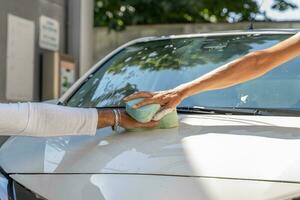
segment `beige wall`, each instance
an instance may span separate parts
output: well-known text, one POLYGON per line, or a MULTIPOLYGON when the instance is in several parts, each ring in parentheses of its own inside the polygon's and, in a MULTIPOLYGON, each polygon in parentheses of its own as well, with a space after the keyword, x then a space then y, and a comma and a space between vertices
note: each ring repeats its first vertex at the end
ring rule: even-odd
MULTIPOLYGON (((131 26, 127 27, 125 31, 115 33, 114 31, 108 32, 107 28, 94 28, 94 51, 93 55, 94 63, 100 59, 119 46, 131 40, 142 37, 149 36, 171 35, 176 34, 185 34, 205 32, 215 31, 234 30, 245 30, 249 27, 249 23, 223 24, 204 24, 190 24, 158 25, 149 25, 131 26)), ((300 30, 300 22, 258 22, 254 24, 254 28, 266 29, 273 28, 277 28, 286 29, 295 28, 300 30)))

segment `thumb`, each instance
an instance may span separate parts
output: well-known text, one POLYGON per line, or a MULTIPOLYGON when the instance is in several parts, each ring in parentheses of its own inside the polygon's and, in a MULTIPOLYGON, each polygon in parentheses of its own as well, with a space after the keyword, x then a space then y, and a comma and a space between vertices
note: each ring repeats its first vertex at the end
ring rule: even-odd
POLYGON ((147 123, 142 123, 140 124, 140 128, 153 128, 157 127, 159 122, 155 121, 151 120, 153 121, 151 121, 147 123))
POLYGON ((154 121, 158 121, 162 119, 163 117, 172 112, 176 109, 174 108, 172 108, 168 107, 170 108, 165 108, 158 112, 156 114, 153 118, 154 121))

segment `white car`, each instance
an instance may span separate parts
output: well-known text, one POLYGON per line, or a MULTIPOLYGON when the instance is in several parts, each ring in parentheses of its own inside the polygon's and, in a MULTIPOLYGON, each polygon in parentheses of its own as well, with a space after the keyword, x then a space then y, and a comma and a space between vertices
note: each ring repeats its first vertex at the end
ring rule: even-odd
MULTIPOLYGON (((177 128, 130 132, 124 130, 120 133, 115 133, 109 128, 98 130, 96 137, 86 136, 37 138, 31 137, 12 137, 0 148, 0 200, 40 199, 71 200, 152 200, 156 199, 185 200, 226 200, 297 199, 300 195, 300 58, 296 58, 260 78, 227 89, 212 91, 193 96, 183 101, 178 107, 180 126, 177 128)), ((107 108, 124 106, 122 98, 136 91, 154 91, 172 88, 180 84, 194 79, 234 59, 253 51, 269 47, 295 34, 295 30, 260 30, 256 31, 236 31, 217 33, 144 38, 130 42, 119 48, 103 59, 75 84, 60 100, 60 104, 69 106, 107 108)))

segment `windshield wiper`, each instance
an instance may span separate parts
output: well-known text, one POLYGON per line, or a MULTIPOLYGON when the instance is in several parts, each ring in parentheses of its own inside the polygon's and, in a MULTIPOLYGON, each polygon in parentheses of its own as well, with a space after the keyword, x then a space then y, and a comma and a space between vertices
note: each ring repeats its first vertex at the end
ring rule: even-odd
POLYGON ((181 107, 178 107, 177 110, 179 112, 193 113, 202 114, 216 114, 235 115, 261 115, 261 113, 259 109, 247 108, 238 108, 232 107, 234 108, 226 107, 227 108, 219 107, 210 107, 194 106, 188 107, 190 106, 185 106, 181 107))
POLYGON ((298 109, 291 109, 271 108, 254 108, 234 107, 212 107, 196 106, 192 106, 190 107, 178 107, 177 110, 179 112, 191 113, 204 114, 215 114, 236 115, 254 115, 273 116, 300 116, 300 110, 298 109))
MULTIPOLYGON (((299 118, 300 114, 300 110, 296 108, 295 109, 291 108, 254 108, 258 110, 261 115, 270 116, 298 116, 299 118)), ((250 109, 248 108, 240 108, 243 109, 250 109)))

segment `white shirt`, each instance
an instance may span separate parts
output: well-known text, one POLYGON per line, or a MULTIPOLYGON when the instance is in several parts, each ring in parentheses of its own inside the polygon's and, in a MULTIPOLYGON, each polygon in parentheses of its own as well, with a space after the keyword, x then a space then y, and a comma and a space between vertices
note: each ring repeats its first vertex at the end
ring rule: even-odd
POLYGON ((8 135, 31 136, 47 137, 50 136, 75 135, 95 135, 97 127, 98 117, 97 110, 93 108, 74 108, 56 105, 41 103, 25 103, 3 104, 0 103, 0 135, 8 135))

